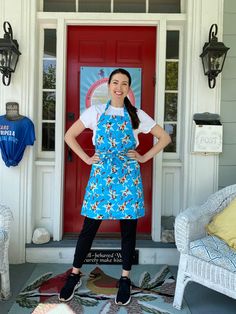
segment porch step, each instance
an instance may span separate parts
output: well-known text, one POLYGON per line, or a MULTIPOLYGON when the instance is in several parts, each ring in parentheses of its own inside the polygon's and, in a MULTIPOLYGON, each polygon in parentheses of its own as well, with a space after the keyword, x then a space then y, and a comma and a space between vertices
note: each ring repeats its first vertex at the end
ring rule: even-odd
MULTIPOLYGON (((77 241, 73 239, 64 239, 60 241, 51 241, 45 244, 38 245, 34 244, 26 244, 26 262, 33 263, 60 263, 71 264, 73 260, 75 247, 77 241)), ((159 264, 178 265, 179 259, 179 254, 174 243, 169 243, 155 242, 151 240, 136 240, 136 248, 139 252, 139 264, 159 264)), ((93 243, 92 249, 100 250, 111 250, 120 249, 120 239, 95 239, 93 243)))

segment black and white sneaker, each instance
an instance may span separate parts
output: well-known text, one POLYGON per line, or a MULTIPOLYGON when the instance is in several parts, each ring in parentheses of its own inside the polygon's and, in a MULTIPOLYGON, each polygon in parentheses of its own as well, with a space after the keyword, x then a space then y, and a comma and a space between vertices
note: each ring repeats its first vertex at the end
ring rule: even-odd
POLYGON ((131 282, 129 278, 125 276, 122 276, 119 281, 119 286, 116 298, 115 299, 115 304, 119 305, 123 305, 124 306, 129 304, 131 300, 131 291, 132 287, 131 286, 131 282))
POLYGON ((66 282, 63 288, 61 289, 60 294, 58 297, 59 300, 63 302, 67 302, 71 300, 72 299, 77 288, 81 286, 82 282, 81 277, 81 273, 77 274, 71 273, 68 277, 66 282))

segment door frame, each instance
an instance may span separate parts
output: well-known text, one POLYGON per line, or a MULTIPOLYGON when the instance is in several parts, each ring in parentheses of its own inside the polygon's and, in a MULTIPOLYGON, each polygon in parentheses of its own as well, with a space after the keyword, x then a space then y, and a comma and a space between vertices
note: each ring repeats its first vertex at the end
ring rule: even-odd
MULTIPOLYGON (((57 135, 55 139, 55 151, 54 196, 53 223, 53 240, 58 241, 62 239, 63 233, 63 219, 64 175, 64 153, 65 145, 64 141, 65 125, 66 84, 66 68, 67 26, 71 25, 116 26, 152 26, 157 27, 156 38, 156 80, 154 104, 154 118, 159 125, 163 126, 164 116, 164 102, 165 80, 165 52, 166 42, 167 20, 170 21, 170 15, 158 14, 146 14, 128 15, 124 17, 122 14, 105 14, 102 16, 98 14, 86 13, 79 16, 74 13, 68 13, 66 18, 61 13, 55 13, 55 19, 48 19, 48 25, 56 24, 57 34, 60 34, 60 40, 57 41, 57 65, 56 78, 57 84, 56 103, 57 103, 55 132, 57 135), (163 49, 159 49, 161 43, 163 49), (106 15, 106 20, 103 19, 106 15)), ((162 181, 163 153, 161 152, 154 158, 153 165, 153 169, 152 222, 151 234, 153 241, 160 241, 161 233, 161 219, 162 197, 162 181)), ((184 13, 179 15, 172 15, 175 24, 183 24, 186 18, 184 13)), ((45 24, 45 12, 42 15, 45 24)), ((41 13, 38 15, 39 21, 41 13)))

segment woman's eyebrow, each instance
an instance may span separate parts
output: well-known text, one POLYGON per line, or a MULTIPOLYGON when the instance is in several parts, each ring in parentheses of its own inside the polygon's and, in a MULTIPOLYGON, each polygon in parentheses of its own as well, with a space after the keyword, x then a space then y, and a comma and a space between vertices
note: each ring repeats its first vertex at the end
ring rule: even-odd
MULTIPOLYGON (((119 80, 115 79, 113 79, 112 82, 119 82, 119 80)), ((123 83, 128 83, 128 80, 123 80, 125 81, 120 81, 123 83)))

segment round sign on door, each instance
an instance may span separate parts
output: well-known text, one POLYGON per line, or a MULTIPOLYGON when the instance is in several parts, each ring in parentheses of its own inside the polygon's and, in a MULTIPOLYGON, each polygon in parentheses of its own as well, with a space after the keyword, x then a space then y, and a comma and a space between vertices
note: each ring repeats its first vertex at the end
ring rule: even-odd
MULTIPOLYGON (((91 105, 104 104, 108 101, 109 97, 108 93, 107 84, 110 73, 117 68, 107 67, 81 67, 80 75, 80 98, 81 102, 80 109, 80 114, 87 108, 91 106, 91 105)), ((131 88, 128 96, 132 104, 137 108, 141 108, 141 68, 124 68, 130 73, 132 80, 131 88)))

